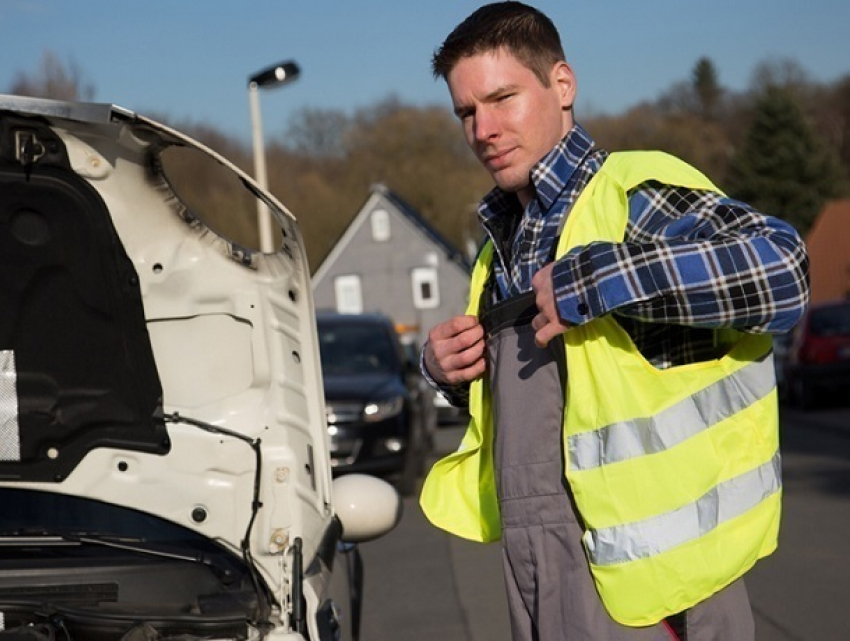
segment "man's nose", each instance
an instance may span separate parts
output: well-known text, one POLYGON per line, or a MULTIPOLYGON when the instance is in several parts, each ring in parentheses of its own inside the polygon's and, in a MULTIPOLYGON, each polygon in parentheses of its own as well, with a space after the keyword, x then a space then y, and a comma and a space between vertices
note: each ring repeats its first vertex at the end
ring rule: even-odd
POLYGON ((483 109, 476 110, 474 121, 474 128, 473 135, 476 142, 486 142, 490 141, 498 135, 499 128, 497 118, 489 110, 483 109))

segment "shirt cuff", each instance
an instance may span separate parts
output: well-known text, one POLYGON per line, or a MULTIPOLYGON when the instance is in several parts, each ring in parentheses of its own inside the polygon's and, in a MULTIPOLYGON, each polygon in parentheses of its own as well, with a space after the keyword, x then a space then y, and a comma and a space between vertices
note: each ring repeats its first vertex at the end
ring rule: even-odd
POLYGON ((430 386, 443 396, 452 406, 463 409, 467 409, 469 404, 469 384, 443 385, 434 380, 426 367, 425 358, 425 349, 428 342, 427 339, 420 350, 420 356, 419 365, 423 376, 430 386))
POLYGON ((575 248, 555 263, 552 273, 553 285, 556 300, 556 304, 561 320, 573 325, 582 325, 607 312, 596 290, 588 280, 592 278, 592 271, 581 269, 580 253, 585 248, 575 248), (582 277, 583 272, 588 272, 586 276, 582 277))

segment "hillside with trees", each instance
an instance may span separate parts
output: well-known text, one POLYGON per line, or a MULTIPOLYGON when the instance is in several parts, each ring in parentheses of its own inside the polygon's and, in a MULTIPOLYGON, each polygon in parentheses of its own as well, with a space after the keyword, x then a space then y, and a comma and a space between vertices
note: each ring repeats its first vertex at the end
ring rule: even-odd
MULTIPOLYGON (((759 65, 746 92, 734 93, 724 88, 712 60, 703 58, 695 62, 691 77, 676 83, 656 99, 636 105, 617 115, 584 114, 579 99, 575 118, 608 150, 661 149, 681 157, 707 173, 722 190, 789 221, 805 234, 827 199, 850 195, 850 74, 831 84, 814 83, 794 61, 771 61, 759 65)), ((458 123, 448 107, 411 105, 389 96, 351 114, 338 110, 304 109, 289 121, 284 135, 266 140, 269 189, 297 216, 304 235, 312 270, 316 269, 367 198, 373 183, 384 183, 422 213, 442 233, 460 247, 478 234, 474 215, 475 203, 490 187, 491 181, 466 147, 458 123)), ((91 99, 95 90, 76 66, 64 64, 49 51, 36 69, 21 71, 11 87, 3 88, 9 93, 67 99, 91 99)), ((230 138, 207 125, 171 121, 167 114, 146 114, 189 133, 252 173, 250 143, 230 138)), ((196 167, 187 165, 182 169, 200 206, 215 209, 223 220, 235 202, 222 185, 211 184, 196 167)), ((254 228, 232 230, 236 237, 254 237, 254 228)), ((251 217, 245 217, 240 224, 251 226, 251 217)))

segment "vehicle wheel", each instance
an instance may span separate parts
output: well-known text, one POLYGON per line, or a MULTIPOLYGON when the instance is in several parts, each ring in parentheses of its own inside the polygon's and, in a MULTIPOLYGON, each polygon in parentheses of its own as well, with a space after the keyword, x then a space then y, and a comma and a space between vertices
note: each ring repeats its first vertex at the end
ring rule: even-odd
POLYGON ((360 626, 362 614, 363 594, 363 564, 359 549, 355 548, 346 554, 346 559, 349 566, 349 573, 351 596, 351 627, 352 641, 358 641, 360 637, 360 626))
POLYGON ((781 382, 777 381, 777 399, 779 404, 785 405, 790 403, 790 394, 787 383, 784 381, 781 382))
POLYGON ((418 426, 414 424, 405 454, 403 469, 401 471, 398 486, 398 490, 402 496, 410 496, 416 491, 419 479, 424 472, 425 464, 425 456, 423 444, 423 436, 422 431, 418 426))
POLYGON ((793 380, 790 391, 793 404, 803 410, 812 409, 815 405, 815 391, 811 385, 807 383, 801 378, 797 378, 793 380))
POLYGON ((404 466, 401 471, 398 483, 398 487, 399 493, 403 496, 410 496, 415 492, 421 471, 424 465, 420 460, 421 459, 420 448, 413 443, 411 443, 406 452, 404 466))

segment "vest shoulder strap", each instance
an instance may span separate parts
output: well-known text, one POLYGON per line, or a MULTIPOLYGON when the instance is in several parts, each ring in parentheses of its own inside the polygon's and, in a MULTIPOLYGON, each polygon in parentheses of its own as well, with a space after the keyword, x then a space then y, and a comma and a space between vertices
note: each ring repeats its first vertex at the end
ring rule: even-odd
POLYGON ((622 151, 611 153, 598 173, 617 180, 627 192, 645 182, 654 180, 668 184, 697 189, 707 189, 720 191, 702 172, 676 157, 661 151, 622 151))

